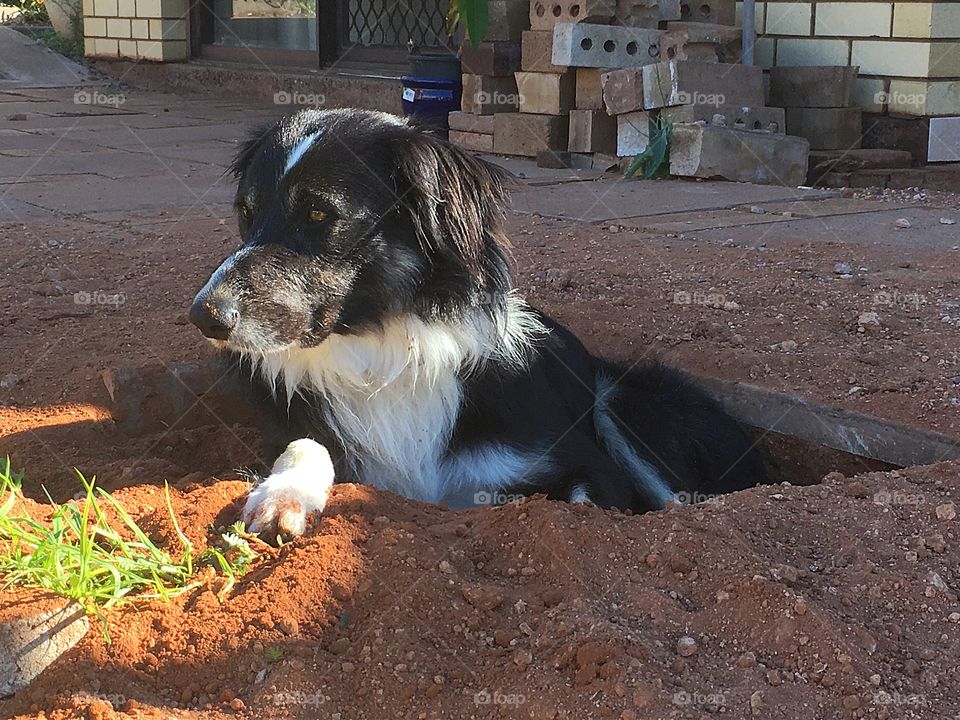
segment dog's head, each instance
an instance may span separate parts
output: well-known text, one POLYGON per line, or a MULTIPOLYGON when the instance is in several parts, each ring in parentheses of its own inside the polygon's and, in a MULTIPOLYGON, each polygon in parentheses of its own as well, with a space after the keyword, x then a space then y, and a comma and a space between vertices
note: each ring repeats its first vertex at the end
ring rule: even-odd
POLYGON ((222 263, 196 297, 189 318, 209 338, 230 349, 257 354, 317 345, 332 333, 363 333, 407 312, 431 318, 499 302, 511 287, 501 226, 505 202, 502 171, 393 116, 361 110, 303 110, 254 135, 243 147, 232 168, 239 180, 235 203, 242 241, 239 248, 222 263))

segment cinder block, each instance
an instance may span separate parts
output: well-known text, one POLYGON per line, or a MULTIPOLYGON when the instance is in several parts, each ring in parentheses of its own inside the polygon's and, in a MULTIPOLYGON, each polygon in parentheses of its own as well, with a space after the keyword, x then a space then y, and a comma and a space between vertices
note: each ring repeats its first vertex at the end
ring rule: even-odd
POLYGON ((815 26, 815 35, 820 36, 834 36, 889 37, 891 32, 893 7, 892 3, 872 2, 826 2, 817 4, 815 26))
POLYGON ((815 150, 838 150, 859 148, 862 140, 862 112, 860 108, 788 108, 786 112, 786 124, 788 134, 806 138, 810 143, 810 147, 815 150))
POLYGON ((539 72, 562 73, 567 71, 567 67, 552 64, 552 55, 553 35, 552 31, 532 31, 522 33, 522 41, 521 70, 531 72, 539 72))
POLYGON ((94 7, 94 0, 82 0, 82 17, 86 18, 94 16, 95 12, 94 7))
POLYGON ((82 606, 74 602, 45 593, 39 592, 16 591, 0 608, 0 698, 5 698, 26 687, 51 664, 78 643, 90 627, 82 606))
POLYGON ((643 67, 644 108, 651 109, 679 105, 710 105, 716 107, 722 105, 735 104, 749 106, 764 106, 763 70, 755 66, 670 61, 643 67))
POLYGON ((520 113, 503 113, 495 115, 494 126, 494 152, 501 154, 535 157, 543 150, 565 150, 567 146, 569 121, 567 115, 539 115, 520 113))
POLYGON ((680 20, 686 21, 710 23, 734 26, 736 17, 736 0, 680 0, 680 20))
POLYGON ((677 21, 682 19, 682 13, 681 0, 659 0, 659 18, 661 22, 677 21))
POLYGON ((639 111, 617 115, 617 147, 616 154, 620 157, 630 157, 641 153, 648 147, 650 139, 650 114, 644 111, 639 111))
POLYGON ((129 18, 135 17, 136 11, 135 0, 118 0, 118 16, 129 18))
POLYGON ((894 4, 893 37, 926 38, 957 38, 957 29, 960 25, 960 2, 898 2, 894 4))
POLYGON ((787 66, 830 66, 845 65, 849 60, 851 49, 851 41, 846 39, 792 38, 778 38, 776 48, 776 61, 778 65, 787 66))
POLYGON ((767 33, 775 35, 812 36, 811 27, 812 7, 811 3, 797 2, 770 2, 767 4, 766 21, 767 33))
POLYGON ((670 174, 684 177, 719 178, 733 181, 783 185, 797 187, 806 181, 809 150, 807 139, 784 135, 744 131, 708 125, 682 124, 673 127, 670 148, 670 174))
POLYGON ((599 110, 571 110, 569 116, 569 138, 568 147, 571 152, 593 153, 594 152, 613 154, 617 151, 617 119, 599 110))
POLYGON ((552 30, 557 23, 608 23, 614 18, 615 6, 614 0, 531 0, 529 17, 531 30, 552 30))
POLYGON ((603 70, 595 68, 576 68, 576 79, 575 108, 582 110, 599 110, 603 108, 601 77, 603 70))
POLYGON ((461 111, 469 113, 483 115, 506 112, 516 112, 519 107, 519 98, 517 86, 514 77, 497 77, 463 74, 462 82, 461 111))
POLYGON ((462 72, 467 74, 497 76, 510 76, 520 69, 521 51, 520 42, 483 42, 476 48, 469 42, 465 42, 461 48, 460 56, 462 72))
MULTIPOLYGON (((484 133, 466 132, 450 130, 449 135, 449 142, 464 149, 476 152, 493 152, 493 133, 484 133)), ((492 119, 494 116, 487 116, 492 119)))
POLYGON ((601 81, 603 100, 606 111, 612 116, 643 109, 643 74, 640 68, 631 69, 615 70, 601 74, 601 81))
POLYGON ((179 19, 152 19, 148 21, 149 23, 149 31, 151 39, 160 40, 186 40, 186 24, 185 20, 179 19))
POLYGON ((563 74, 520 72, 515 73, 516 83, 519 96, 519 112, 549 115, 565 114, 575 107, 576 75, 572 69, 563 74))
MULTIPOLYGON (((655 0, 617 0, 615 10, 615 20, 616 24, 628 27, 633 27, 657 29, 660 19, 660 4, 655 0)), ((676 2, 676 11, 679 18, 679 2, 676 2)))
POLYGON ((118 44, 119 55, 122 57, 133 58, 138 58, 138 50, 136 40, 120 40, 118 44))
POLYGON ((493 115, 479 115, 458 111, 448 113, 448 126, 450 130, 464 132, 486 134, 492 134, 494 130, 494 122, 493 115))
POLYGON ((488 42, 506 41, 519 42, 524 31, 529 29, 529 6, 527 0, 488 0, 488 25, 486 35, 482 40, 488 42))
POLYGON ((131 19, 131 34, 134 39, 149 39, 149 20, 145 19, 131 19))
POLYGON ((854 66, 811 67, 807 66, 797 67, 776 66, 770 69, 769 81, 770 95, 769 105, 780 107, 847 107, 850 103, 851 93, 858 74, 858 67, 854 66))
POLYGON ((739 63, 742 45, 742 32, 740 28, 706 23, 684 22, 672 22, 667 24, 667 31, 681 35, 680 41, 671 44, 674 54, 660 55, 664 60, 673 59, 717 63, 739 63))
POLYGON ((106 57, 116 57, 119 53, 118 39, 106 39, 96 38, 94 45, 94 51, 97 56, 106 57))
POLYGON ((674 124, 687 124, 701 122, 742 130, 763 131, 781 134, 786 132, 785 112, 783 108, 722 105, 717 107, 706 105, 684 105, 660 109, 661 116, 674 124))
POLYGON ((94 0, 94 14, 99 17, 117 17, 118 13, 118 0, 94 0))
POLYGON ((165 18, 176 19, 186 17, 188 10, 188 0, 135 0, 136 4, 136 17, 141 18, 165 18))
POLYGON ((649 64, 656 61, 659 55, 660 31, 641 28, 629 28, 613 26, 565 23, 556 25, 554 29, 552 59, 553 64, 581 67, 611 68, 620 67, 632 67, 649 64))
POLYGON ((125 18, 112 18, 107 20, 107 33, 108 37, 122 39, 131 37, 131 31, 130 20, 125 18))
POLYGON ((925 81, 897 80, 889 80, 889 91, 886 96, 888 110, 895 113, 918 116, 960 116, 960 80, 943 80, 925 81))
POLYGON ((84 34, 86 38, 95 37, 104 37, 107 35, 106 24, 106 19, 97 17, 84 17, 84 34))
POLYGON ((163 62, 168 62, 185 61, 187 58, 187 46, 185 41, 175 40, 167 40, 163 41, 151 40, 138 40, 137 44, 139 56, 144 59, 163 62))

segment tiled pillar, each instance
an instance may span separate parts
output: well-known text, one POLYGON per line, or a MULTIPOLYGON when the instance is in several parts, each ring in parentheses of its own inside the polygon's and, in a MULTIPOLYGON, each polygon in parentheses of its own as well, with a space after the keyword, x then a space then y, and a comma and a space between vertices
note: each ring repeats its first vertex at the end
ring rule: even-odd
POLYGON ((157 61, 184 61, 188 58, 187 37, 188 0, 83 0, 84 22, 85 55, 97 57, 119 57, 157 61))

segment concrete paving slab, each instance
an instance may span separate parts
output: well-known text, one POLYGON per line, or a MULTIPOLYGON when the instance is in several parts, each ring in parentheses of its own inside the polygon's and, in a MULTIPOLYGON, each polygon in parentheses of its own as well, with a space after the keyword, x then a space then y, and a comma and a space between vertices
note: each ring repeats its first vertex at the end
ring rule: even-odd
POLYGON ((812 200, 836 196, 838 192, 739 183, 625 180, 603 178, 591 183, 570 183, 552 186, 529 188, 514 194, 514 211, 527 214, 536 212, 544 216, 598 222, 622 218, 650 217, 680 212, 731 209, 739 205, 781 201, 812 200))
POLYGON ((84 84, 88 79, 89 73, 85 67, 49 50, 44 46, 11 28, 0 26, 0 88, 65 87, 84 84))
MULTIPOLYGON (((834 197, 816 201, 782 202, 763 203, 760 207, 768 213, 785 214, 789 213, 807 217, 822 217, 880 211, 901 208, 910 206, 902 203, 888 202, 881 203, 874 200, 851 198, 834 197)), ((749 205, 737 209, 749 212, 749 205)))
POLYGON ((5 160, 0 167, 0 180, 24 179, 32 175, 44 175, 51 176, 85 174, 93 174, 112 179, 153 176, 159 173, 172 172, 179 176, 196 171, 198 167, 205 167, 210 164, 197 159, 191 162, 184 159, 156 156, 148 152, 76 153, 63 151, 58 147, 54 151, 40 157, 12 157, 5 160))
POLYGON ((810 218, 735 228, 711 229, 696 233, 696 240, 724 242, 729 239, 751 246, 764 243, 772 247, 782 243, 795 248, 798 238, 810 243, 855 244, 861 246, 882 245, 900 247, 906 251, 920 247, 960 253, 960 236, 955 225, 940 224, 940 217, 950 216, 950 211, 935 208, 911 207, 866 213, 810 218), (895 222, 902 217, 910 221, 912 227, 904 229, 896 227, 895 222))

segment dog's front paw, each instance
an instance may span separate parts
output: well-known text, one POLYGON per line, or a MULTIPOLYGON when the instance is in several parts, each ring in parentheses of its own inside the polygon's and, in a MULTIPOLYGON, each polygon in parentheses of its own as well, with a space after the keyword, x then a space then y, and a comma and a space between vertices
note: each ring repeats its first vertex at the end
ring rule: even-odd
POLYGON ((324 510, 334 479, 334 469, 330 455, 325 447, 308 438, 291 442, 274 464, 270 476, 251 490, 246 501, 243 517, 247 530, 271 538, 281 535, 288 536, 299 536, 306 532, 309 522, 324 510))

